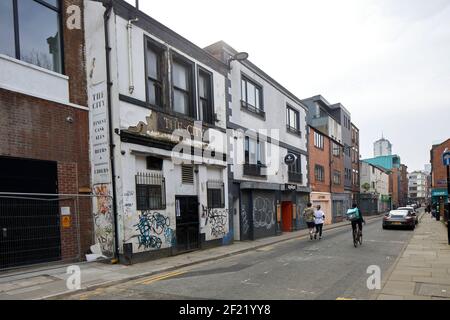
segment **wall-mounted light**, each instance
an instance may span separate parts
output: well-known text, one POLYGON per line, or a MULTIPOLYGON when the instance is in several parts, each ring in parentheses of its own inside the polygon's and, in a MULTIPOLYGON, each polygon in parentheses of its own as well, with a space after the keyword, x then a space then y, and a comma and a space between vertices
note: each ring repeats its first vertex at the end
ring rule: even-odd
POLYGON ((74 121, 73 117, 72 116, 68 116, 66 119, 67 122, 69 123, 73 123, 74 121))
POLYGON ((238 52, 240 53, 236 53, 233 57, 232 55, 228 60, 228 69, 231 70, 231 61, 243 61, 248 59, 249 55, 247 52, 238 52))

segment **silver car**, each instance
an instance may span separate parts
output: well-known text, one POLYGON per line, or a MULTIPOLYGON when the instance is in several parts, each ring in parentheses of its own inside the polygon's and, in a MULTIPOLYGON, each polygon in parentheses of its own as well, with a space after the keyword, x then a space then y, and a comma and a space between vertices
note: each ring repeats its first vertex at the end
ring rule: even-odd
POLYGON ((417 212, 414 207, 408 206, 406 207, 401 207, 396 209, 399 210, 408 210, 414 218, 415 220, 415 225, 419 224, 418 223, 418 219, 417 212))
POLYGON ((402 210, 398 209, 396 210, 392 210, 387 214, 383 217, 382 227, 385 229, 393 227, 406 228, 413 230, 415 229, 416 224, 416 220, 415 218, 409 210, 402 210))

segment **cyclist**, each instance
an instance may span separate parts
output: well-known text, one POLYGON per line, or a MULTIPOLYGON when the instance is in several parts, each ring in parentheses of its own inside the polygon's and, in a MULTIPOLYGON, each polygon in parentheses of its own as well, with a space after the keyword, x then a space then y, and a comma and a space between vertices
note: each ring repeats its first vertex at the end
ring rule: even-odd
POLYGON ((357 209, 358 210, 359 218, 355 220, 351 221, 353 233, 355 230, 357 225, 358 225, 360 232, 361 236, 362 234, 362 223, 366 224, 366 223, 362 215, 362 213, 360 209, 358 207, 356 203, 355 202, 352 206, 353 209, 357 209))

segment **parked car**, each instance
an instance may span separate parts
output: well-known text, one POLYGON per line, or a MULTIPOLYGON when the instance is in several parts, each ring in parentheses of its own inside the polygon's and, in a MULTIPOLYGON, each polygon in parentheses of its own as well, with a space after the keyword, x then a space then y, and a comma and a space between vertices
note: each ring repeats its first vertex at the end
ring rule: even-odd
POLYGON ((392 227, 405 227, 414 230, 416 225, 415 219, 411 212, 408 210, 402 210, 396 209, 398 210, 392 210, 387 214, 383 217, 382 227, 385 229, 392 227))
POLYGON ((409 206, 405 207, 401 207, 396 210, 408 210, 414 218, 415 220, 415 225, 419 224, 418 223, 418 219, 417 212, 414 207, 409 206))

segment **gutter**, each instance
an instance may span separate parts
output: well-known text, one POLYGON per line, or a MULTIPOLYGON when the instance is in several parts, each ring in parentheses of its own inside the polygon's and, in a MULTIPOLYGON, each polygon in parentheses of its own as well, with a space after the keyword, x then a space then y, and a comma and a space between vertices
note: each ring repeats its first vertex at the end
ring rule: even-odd
POLYGON ((111 88, 113 84, 111 81, 110 58, 111 49, 110 45, 108 24, 113 7, 112 0, 103 0, 103 6, 107 9, 104 13, 105 46, 106 59, 107 85, 107 93, 108 115, 108 123, 110 146, 110 158, 112 178, 112 187, 114 226, 115 251, 114 258, 111 263, 117 263, 119 260, 119 250, 118 227, 118 220, 117 207, 116 180, 114 156, 115 143, 114 145, 113 140, 113 129, 111 97, 111 88))

